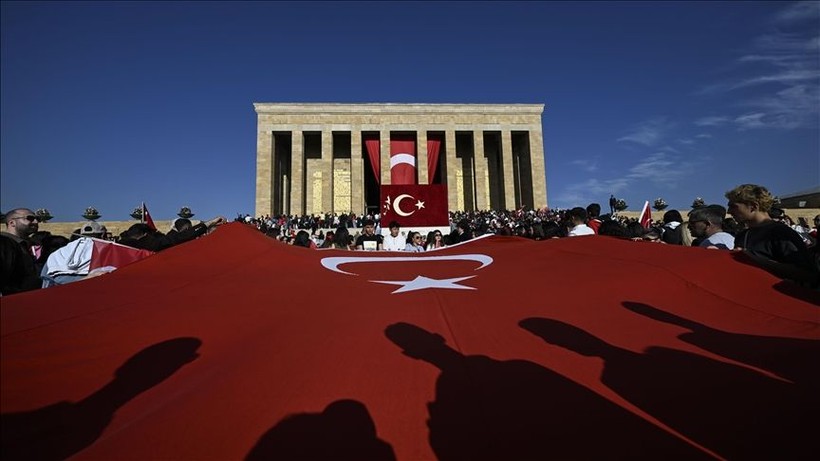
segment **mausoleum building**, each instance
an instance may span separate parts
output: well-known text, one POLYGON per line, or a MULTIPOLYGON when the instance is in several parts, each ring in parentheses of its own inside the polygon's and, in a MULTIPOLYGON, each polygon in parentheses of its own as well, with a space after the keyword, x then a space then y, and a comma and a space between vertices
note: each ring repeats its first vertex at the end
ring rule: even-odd
POLYGON ((514 209, 518 207, 539 208, 547 205, 544 153, 541 117, 543 104, 394 104, 254 103, 257 121, 256 215, 378 212, 380 186, 394 184, 446 184, 450 210, 514 209))

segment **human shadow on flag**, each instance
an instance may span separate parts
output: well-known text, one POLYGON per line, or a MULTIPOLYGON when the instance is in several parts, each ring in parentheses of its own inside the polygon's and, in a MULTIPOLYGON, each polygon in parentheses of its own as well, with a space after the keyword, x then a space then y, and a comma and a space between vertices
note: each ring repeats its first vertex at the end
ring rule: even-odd
MULTIPOLYGON (((820 340, 793 338, 731 333, 712 328, 708 326, 673 314, 642 303, 632 302, 622 302, 626 309, 657 321, 678 326, 691 331, 677 336, 683 341, 723 357, 771 372, 794 383, 802 388, 811 388, 815 391, 820 388, 820 367, 816 364, 820 356, 820 340)), ((798 325, 802 330, 805 325, 798 325)))
POLYGON ((810 414, 805 397, 795 392, 798 388, 793 384, 745 367, 712 359, 706 356, 666 347, 652 346, 638 353, 608 343, 576 326, 548 318, 529 318, 520 322, 521 326, 550 344, 570 350, 584 356, 599 357, 605 361, 600 381, 623 398, 686 437, 727 459, 799 459, 812 451, 810 445, 810 414))
POLYGON ((377 437, 375 424, 364 404, 355 400, 344 399, 332 402, 320 413, 305 413, 289 416, 281 421, 263 435, 245 459, 249 461, 260 461, 277 459, 288 460, 358 460, 391 461, 396 459, 392 446, 377 437))
POLYGON ((773 287, 776 291, 786 295, 811 304, 816 307, 820 307, 820 290, 810 288, 788 280, 783 280, 774 284, 773 287))
POLYGON ((410 357, 426 362, 442 370, 435 384, 435 401, 428 404, 429 416, 428 424, 430 444, 438 459, 620 459, 703 459, 709 457, 698 449, 559 374, 532 362, 521 360, 499 361, 483 355, 465 355, 447 345, 443 337, 408 323, 397 323, 387 327, 384 334, 410 357))
POLYGON ((0 430, 2 437, 0 456, 3 460, 60 460, 68 458, 94 443, 110 423, 116 411, 138 395, 159 384, 198 357, 197 351, 201 344, 198 338, 182 337, 161 342, 145 348, 130 358, 115 371, 113 380, 97 391, 79 402, 61 402, 28 412, 0 414, 0 430))

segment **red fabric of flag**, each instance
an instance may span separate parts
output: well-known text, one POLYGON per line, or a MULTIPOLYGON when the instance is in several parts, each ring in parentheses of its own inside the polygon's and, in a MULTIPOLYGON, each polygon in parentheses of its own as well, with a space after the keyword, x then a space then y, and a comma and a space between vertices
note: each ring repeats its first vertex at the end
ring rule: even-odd
POLYGON ((445 185, 404 185, 400 186, 390 185, 381 187, 381 218, 382 228, 395 219, 402 227, 417 226, 445 226, 449 224, 447 189, 445 185))
POLYGON ((390 160, 391 184, 396 185, 407 185, 416 184, 416 142, 415 137, 404 137, 398 136, 390 140, 390 160))
POLYGON ((490 236, 428 253, 314 251, 283 244, 242 223, 230 223, 197 240, 179 245, 101 277, 0 298, 0 398, 3 459, 149 460, 330 459, 800 459, 816 451, 820 345, 817 293, 782 281, 730 252, 614 239, 606 236, 542 240, 490 236))
POLYGON ((649 205, 649 201, 646 201, 642 210, 639 221, 644 228, 648 228, 652 225, 651 211, 649 205))
POLYGON ((428 139, 427 145, 428 167, 428 184, 433 184, 436 172, 438 166, 441 142, 441 139, 428 139))
POLYGON ((157 229, 149 212, 144 202, 142 203, 143 215, 143 219, 144 221, 151 229, 156 231, 157 229))
POLYGON ((381 177, 380 173, 381 169, 380 160, 380 139, 366 139, 365 144, 370 162, 372 171, 375 177, 376 183, 381 183, 381 177))
POLYGON ((92 250, 92 254, 90 266, 90 271, 102 267, 111 266, 120 268, 154 254, 153 252, 146 250, 132 248, 125 245, 121 245, 116 243, 99 239, 93 239, 94 243, 92 250))

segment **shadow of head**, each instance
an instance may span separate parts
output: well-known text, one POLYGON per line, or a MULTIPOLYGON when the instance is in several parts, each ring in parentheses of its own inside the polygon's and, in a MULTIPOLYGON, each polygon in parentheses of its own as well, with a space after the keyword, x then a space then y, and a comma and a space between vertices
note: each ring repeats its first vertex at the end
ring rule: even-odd
POLYGON ((418 359, 425 358, 442 351, 447 348, 445 339, 440 335, 429 332, 417 326, 408 323, 400 322, 388 326, 385 330, 385 336, 402 349, 404 354, 410 357, 418 359))
POLYGON ((568 349, 585 356, 604 356, 606 352, 610 347, 607 343, 579 328, 557 320, 537 317, 535 318, 528 318, 519 322, 519 326, 539 337, 549 344, 559 346, 568 349))
POLYGON ((161 382, 172 375, 186 364, 195 360, 200 355, 196 352, 202 343, 200 339, 189 337, 182 337, 161 342, 150 346, 142 350, 130 358, 115 371, 115 380, 122 383, 128 383, 136 393, 147 389, 161 382))
POLYGON ((376 437, 376 429, 375 424, 364 403, 349 399, 344 399, 333 402, 326 407, 322 413, 325 419, 326 424, 349 436, 352 433, 356 433, 362 436, 372 437, 376 437))

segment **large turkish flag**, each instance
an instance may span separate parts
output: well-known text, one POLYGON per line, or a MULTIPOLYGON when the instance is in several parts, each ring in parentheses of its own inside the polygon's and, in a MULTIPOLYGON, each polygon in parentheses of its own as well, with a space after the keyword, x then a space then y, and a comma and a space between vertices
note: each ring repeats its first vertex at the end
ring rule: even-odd
POLYGON ((590 236, 537 242, 513 237, 482 238, 433 252, 408 254, 307 249, 283 244, 242 223, 230 223, 195 241, 184 243, 101 276, 71 284, 0 298, 0 454, 2 459, 145 460, 374 459, 796 459, 816 453, 820 349, 817 294, 783 282, 729 252, 590 236))
POLYGON ((382 185, 381 190, 381 221, 382 227, 386 227, 388 223, 395 220, 403 227, 424 226, 449 226, 448 202, 446 185, 382 185))

